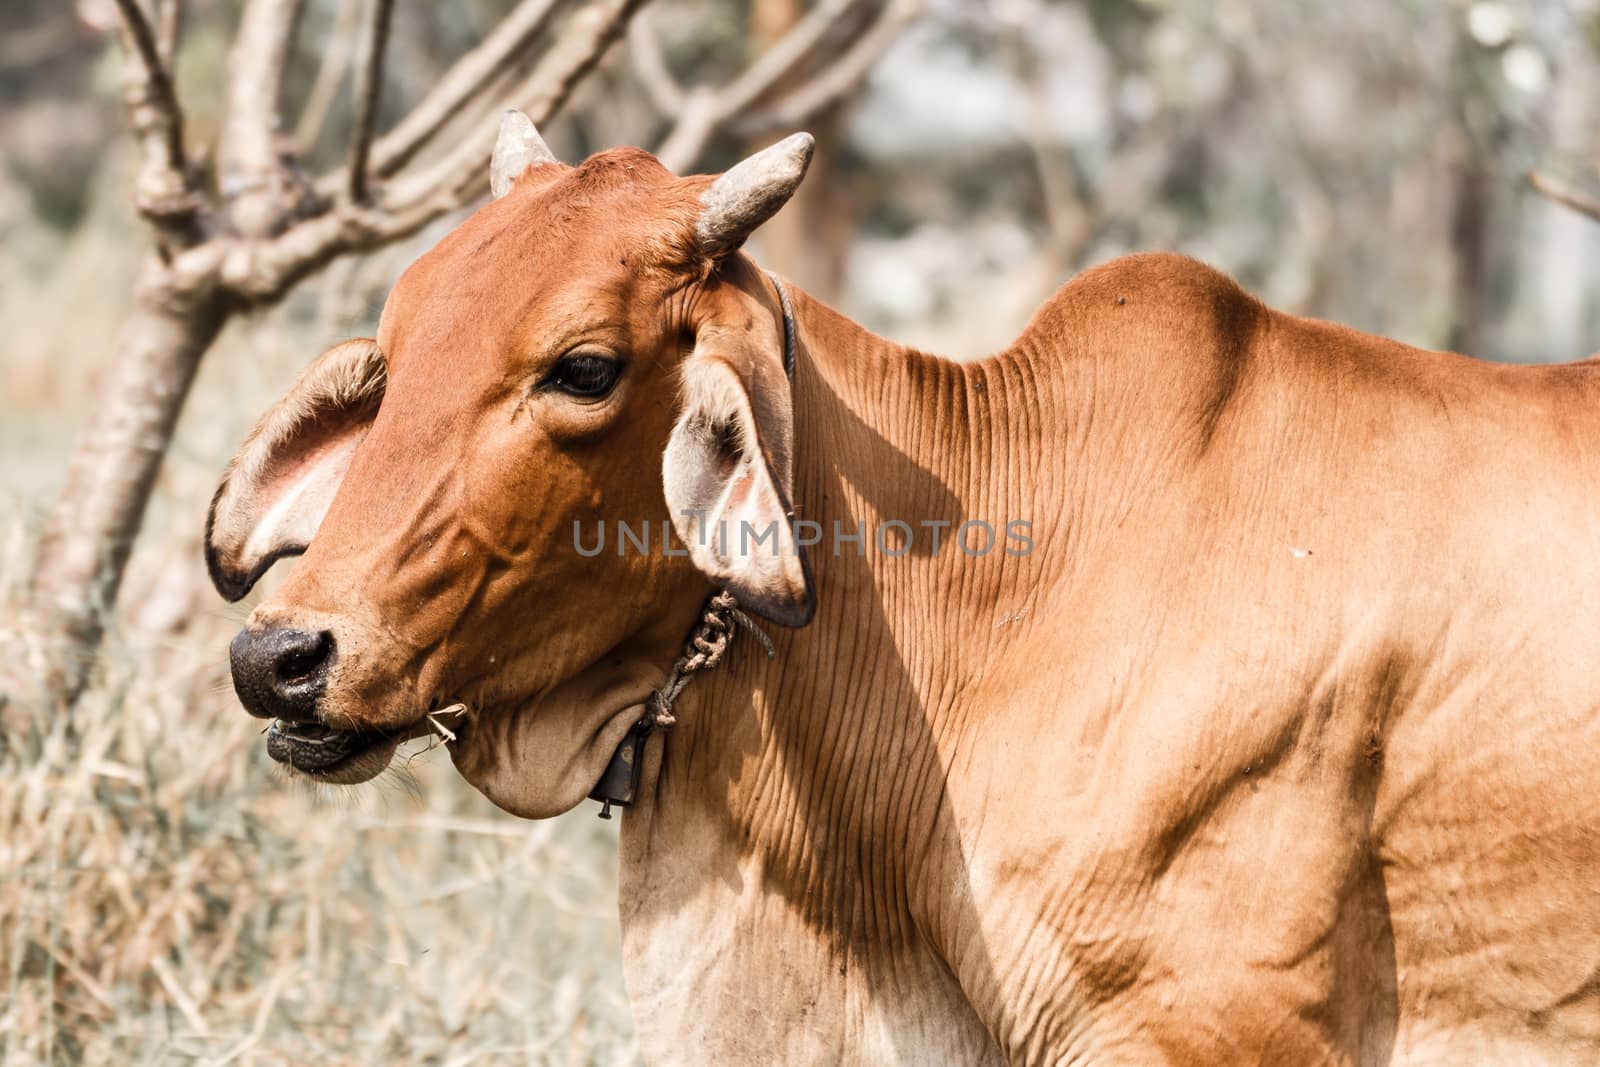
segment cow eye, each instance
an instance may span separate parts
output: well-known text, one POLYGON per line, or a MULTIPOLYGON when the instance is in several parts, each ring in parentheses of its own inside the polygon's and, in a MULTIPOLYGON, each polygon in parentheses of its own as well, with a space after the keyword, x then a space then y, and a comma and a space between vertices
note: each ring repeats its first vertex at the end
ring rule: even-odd
POLYGON ((594 399, 606 395, 614 386, 622 370, 621 362, 610 357, 589 353, 573 353, 562 357, 544 379, 543 385, 579 398, 594 399))

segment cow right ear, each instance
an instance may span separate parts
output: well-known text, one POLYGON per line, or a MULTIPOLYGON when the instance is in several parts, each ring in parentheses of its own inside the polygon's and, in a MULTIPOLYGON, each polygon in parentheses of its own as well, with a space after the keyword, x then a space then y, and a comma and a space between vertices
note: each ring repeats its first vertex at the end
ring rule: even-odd
POLYGON ((386 386, 386 366, 375 340, 358 338, 335 346, 318 357, 251 432, 228 467, 213 498, 207 522, 205 552, 208 571, 218 592, 230 602, 243 598, 275 560, 303 553, 327 512, 355 452, 375 417, 386 386))
POLYGON ((792 409, 779 351, 767 352, 742 332, 711 326, 702 330, 695 349, 683 368, 684 408, 672 432, 663 459, 664 494, 677 532, 697 568, 718 587, 734 595, 744 609, 775 623, 796 628, 810 622, 816 601, 808 559, 796 536, 790 502, 793 440, 792 409))

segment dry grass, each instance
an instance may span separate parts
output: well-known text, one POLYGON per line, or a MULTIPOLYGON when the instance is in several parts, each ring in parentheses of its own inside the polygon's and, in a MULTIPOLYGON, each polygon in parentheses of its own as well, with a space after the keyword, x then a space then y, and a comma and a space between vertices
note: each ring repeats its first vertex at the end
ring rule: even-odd
MULTIPOLYGON (((634 1058, 617 958, 613 826, 578 813, 553 822, 527 823, 499 814, 458 781, 444 752, 416 742, 418 753, 374 788, 318 792, 285 780, 264 758, 257 734, 226 688, 219 659, 231 622, 211 616, 161 647, 116 657, 70 719, 30 705, 25 681, 7 687, 9 730, 0 769, 0 1062, 467 1063, 485 1061, 560 1063, 626 1062, 634 1058)), ((25 539, 13 528, 5 553, 7 599, 14 597, 25 539)), ((15 627, 0 633, 8 660, 27 651, 28 635, 15 627)))
POLYGON ((71 718, 41 703, 32 666, 39 650, 20 610, 32 539, 87 399, 89 373, 105 359, 121 299, 84 301, 84 293, 116 293, 142 243, 141 234, 89 226, 64 247, 40 249, 36 271, 19 255, 0 265, 0 308, 8 312, 7 385, 0 396, 0 583, 0 1066, 48 1063, 632 1063, 637 1057, 621 980, 615 900, 616 827, 582 811, 548 823, 523 822, 499 812, 458 779, 445 753, 420 741, 383 781, 353 790, 315 790, 282 776, 263 754, 258 725, 243 714, 226 681, 226 644, 245 613, 225 607, 207 587, 196 544, 208 496, 228 452, 283 385, 322 345, 370 327, 372 288, 381 293, 405 259, 366 264, 373 282, 359 287, 347 271, 316 282, 288 308, 233 327, 209 357, 163 473, 96 679, 71 718))

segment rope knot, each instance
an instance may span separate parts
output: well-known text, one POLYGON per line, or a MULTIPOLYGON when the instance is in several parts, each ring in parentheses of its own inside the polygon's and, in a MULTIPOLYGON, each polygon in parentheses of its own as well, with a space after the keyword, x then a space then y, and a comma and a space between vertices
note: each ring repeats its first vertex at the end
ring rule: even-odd
POLYGON ((718 666, 725 655, 737 628, 742 628, 753 634, 762 645, 769 660, 775 658, 776 651, 770 639, 751 618, 737 607, 737 600, 730 592, 720 591, 707 599, 698 623, 686 642, 684 653, 674 662, 666 682, 648 698, 643 722, 651 728, 669 728, 677 722, 672 705, 695 673, 718 666))

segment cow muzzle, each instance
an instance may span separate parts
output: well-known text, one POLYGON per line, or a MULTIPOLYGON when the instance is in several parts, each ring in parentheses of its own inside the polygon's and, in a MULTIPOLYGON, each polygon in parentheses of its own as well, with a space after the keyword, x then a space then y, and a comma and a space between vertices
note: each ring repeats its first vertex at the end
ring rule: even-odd
POLYGON ((315 633, 283 627, 241 630, 229 648, 234 686, 243 706, 253 716, 274 720, 267 732, 267 753, 273 760, 323 782, 356 783, 373 777, 387 766, 399 741, 378 732, 338 729, 324 723, 317 712, 328 687, 328 676, 336 654, 334 636, 325 630, 315 633))

